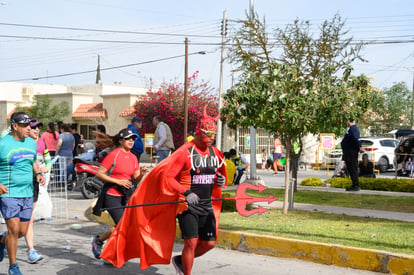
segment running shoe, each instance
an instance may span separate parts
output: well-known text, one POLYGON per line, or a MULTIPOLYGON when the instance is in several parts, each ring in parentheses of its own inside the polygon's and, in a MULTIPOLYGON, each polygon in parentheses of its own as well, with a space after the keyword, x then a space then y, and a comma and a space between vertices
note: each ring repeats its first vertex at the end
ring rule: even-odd
POLYGON ((14 264, 13 264, 9 267, 8 272, 9 275, 22 275, 22 274, 19 269, 18 265, 16 263, 14 264))
MULTIPOLYGON (((5 241, 4 243, 0 243, 0 262, 3 261, 5 253, 5 241)), ((0 241, 4 241, 3 240, 7 233, 7 231, 0 233, 0 241)))
POLYGON ((43 258, 43 256, 36 251, 38 250, 32 249, 28 252, 28 263, 33 264, 34 264, 42 260, 43 258))
POLYGON ((172 262, 176 270, 176 274, 179 275, 184 275, 181 259, 181 255, 177 255, 172 258, 172 262))
POLYGON ((92 251, 96 259, 100 259, 100 255, 102 250, 103 243, 100 239, 99 241, 99 235, 97 235, 92 238, 92 251))

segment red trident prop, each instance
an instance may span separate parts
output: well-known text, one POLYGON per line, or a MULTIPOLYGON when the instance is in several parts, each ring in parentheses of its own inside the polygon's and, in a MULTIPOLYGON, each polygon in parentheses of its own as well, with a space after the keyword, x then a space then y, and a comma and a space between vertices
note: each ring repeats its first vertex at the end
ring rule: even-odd
POLYGON ((274 201, 279 199, 270 195, 267 197, 251 197, 246 194, 246 189, 256 190, 260 193, 268 188, 263 185, 259 184, 258 186, 248 183, 241 183, 237 189, 235 198, 236 202, 236 207, 240 215, 247 217, 256 213, 260 214, 259 215, 269 210, 260 206, 256 209, 246 210, 246 205, 249 203, 267 201, 269 204, 274 201))
MULTIPOLYGON (((246 189, 256 190, 260 193, 268 188, 263 185, 258 184, 258 186, 248 183, 243 183, 239 185, 236 191, 236 196, 228 198, 204 199, 200 199, 200 201, 215 201, 222 200, 220 201, 229 200, 236 200, 236 208, 240 215, 247 217, 257 213, 259 215, 269 210, 259 206, 257 209, 247 210, 246 207, 247 204, 257 202, 268 202, 268 204, 279 199, 270 195, 267 197, 254 197, 246 195, 246 189)), ((187 203, 186 199, 179 201, 173 201, 143 204, 122 206, 121 207, 105 208, 101 208, 102 211, 106 210, 124 208, 132 208, 137 207, 152 206, 168 204, 187 203)))

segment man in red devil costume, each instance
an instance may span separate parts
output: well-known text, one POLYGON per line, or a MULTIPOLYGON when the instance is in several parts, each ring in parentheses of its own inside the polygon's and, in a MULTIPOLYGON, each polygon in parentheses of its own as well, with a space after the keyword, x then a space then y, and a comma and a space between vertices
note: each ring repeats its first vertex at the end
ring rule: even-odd
POLYGON ((218 119, 208 116, 204 107, 203 117, 197 127, 194 140, 185 144, 178 149, 169 157, 154 168, 143 180, 128 202, 129 205, 160 203, 181 200, 186 200, 186 203, 168 204, 127 208, 121 220, 102 251, 101 258, 108 261, 117 267, 121 267, 125 262, 132 258, 140 258, 140 268, 144 269, 153 264, 169 264, 171 259, 176 227, 176 218, 177 216, 184 241, 184 247, 181 255, 175 256, 172 260, 178 274, 191 274, 194 258, 204 254, 215 246, 219 223, 219 218, 221 207, 221 201, 210 199, 221 198, 221 189, 226 183, 226 175, 223 155, 213 144, 217 128, 216 123, 218 119))

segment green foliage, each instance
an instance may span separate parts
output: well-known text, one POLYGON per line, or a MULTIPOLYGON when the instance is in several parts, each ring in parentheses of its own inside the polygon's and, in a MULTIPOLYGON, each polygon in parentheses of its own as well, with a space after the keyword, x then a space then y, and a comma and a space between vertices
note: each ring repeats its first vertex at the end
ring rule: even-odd
POLYGON ((352 184, 350 178, 334 177, 336 178, 330 178, 325 180, 324 183, 326 183, 330 184, 330 187, 335 188, 346 188, 351 186, 352 184))
MULTIPOLYGON (((361 189, 370 190, 386 191, 401 192, 414 192, 414 180, 410 179, 392 178, 364 178, 359 178, 359 182, 361 189)), ((331 178, 324 181, 326 183, 330 183, 332 188, 345 188, 351 186, 351 180, 348 178, 331 178)))
POLYGON ((273 38, 269 40, 265 24, 255 16, 239 23, 243 24, 234 37, 232 47, 229 53, 229 61, 238 66, 235 70, 241 72, 240 79, 224 96, 225 103, 222 111, 222 115, 231 127, 251 125, 265 129, 273 133, 279 133, 286 142, 291 141, 308 133, 333 132, 338 134, 342 132, 347 120, 350 116, 357 118, 361 117, 367 109, 372 95, 368 78, 364 75, 352 76, 352 62, 361 58, 359 54, 363 44, 352 44, 352 38, 345 38, 344 22, 338 14, 333 19, 322 24, 319 37, 313 37, 309 23, 297 20, 283 29, 275 29, 273 38), (276 56, 272 52, 277 48, 281 48, 282 54, 276 56))
MULTIPOLYGON (((322 23, 318 37, 315 37, 308 21, 296 20, 284 29, 277 28, 272 32, 267 30, 264 22, 256 15, 240 21, 241 27, 236 31, 228 55, 229 60, 240 75, 235 85, 224 94, 224 104, 221 110, 221 117, 232 128, 239 126, 260 128, 279 135, 286 149, 286 158, 290 159, 292 143, 308 134, 330 133, 342 134, 347 122, 350 117, 357 119, 363 116, 368 108, 373 96, 369 80, 365 75, 353 76, 351 64, 356 60, 362 60, 360 54, 363 44, 352 42, 352 38, 346 38, 345 21, 338 15, 322 23)), ((289 184, 286 178, 285 185, 289 184)), ((289 173, 289 165, 286 172, 289 173)))
POLYGON ((319 178, 312 177, 308 177, 308 178, 303 179, 300 184, 300 185, 305 186, 321 186, 322 184, 322 180, 319 178))
POLYGON ((385 99, 384 101, 383 110, 381 110, 381 121, 385 126, 388 131, 398 128, 405 127, 412 125, 411 111, 413 106, 412 101, 412 93, 404 82, 398 82, 400 83, 395 83, 392 87, 383 89, 385 99))
POLYGON ((19 105, 16 106, 16 109, 21 110, 27 113, 31 117, 35 118, 40 121, 45 125, 43 127, 44 129, 49 122, 55 122, 62 120, 62 118, 70 114, 70 110, 68 102, 62 102, 57 105, 52 105, 52 101, 48 95, 35 95, 33 99, 33 104, 29 107, 23 107, 19 105))

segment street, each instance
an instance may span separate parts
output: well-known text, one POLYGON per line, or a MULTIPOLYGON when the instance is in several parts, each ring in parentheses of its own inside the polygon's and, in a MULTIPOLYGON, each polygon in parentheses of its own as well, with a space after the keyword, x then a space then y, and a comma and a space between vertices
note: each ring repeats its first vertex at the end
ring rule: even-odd
MULTIPOLYGON (((18 263, 22 272, 26 274, 87 274, 91 275, 120 274, 176 274, 172 265, 154 265, 143 271, 139 269, 139 259, 130 260, 121 270, 105 264, 92 256, 90 240, 93 235, 100 234, 105 230, 105 226, 88 221, 84 216, 84 211, 91 205, 91 200, 84 199, 80 192, 68 192, 68 219, 54 219, 50 221, 44 220, 35 223, 35 248, 46 257, 37 264, 31 265, 26 262, 27 255, 24 239, 19 239, 18 258, 18 263)), ((193 269, 193 274, 253 274, 299 274, 377 274, 372 272, 315 263, 293 259, 289 259, 257 255, 216 248, 196 260, 193 269)), ((8 263, 7 255, 0 265, 0 274, 6 274, 8 263)), ((174 248, 173 255, 178 254, 182 248, 182 244, 178 241, 174 248)), ((5 225, 1 224, 0 229, 4 231, 5 225)), ((276 176, 282 178, 282 174, 276 176)))
MULTIPOLYGON (((106 264, 92 256, 91 250, 90 237, 94 234, 103 232, 104 227, 79 218, 78 220, 73 219, 67 223, 42 221, 35 224, 35 246, 46 258, 40 262, 33 265, 26 263, 26 251, 23 239, 19 240, 18 263, 23 274, 40 274, 45 275, 52 274, 69 275, 76 274, 100 275, 129 274, 175 274, 174 266, 170 265, 154 265, 145 270, 139 270, 139 260, 135 259, 128 262, 122 268, 118 269, 106 264), (75 230, 70 227, 74 223, 81 225, 81 229, 75 230)), ((288 275, 317 274, 377 274, 372 272, 339 267, 331 265, 325 265, 293 259, 289 259, 257 255, 216 248, 196 260, 193 269, 193 274, 235 274, 244 275, 259 274, 263 275, 284 274, 288 275)), ((7 256, 0 265, 0 274, 6 274, 8 262, 7 256)), ((182 248, 182 243, 176 243, 174 248, 173 255, 178 254, 182 248)), ((83 204, 77 199, 71 199, 70 206, 83 204)))
MULTIPOLYGON (((90 240, 93 235, 99 234, 106 230, 104 226, 91 222, 84 217, 84 212, 90 205, 92 200, 84 199, 80 192, 68 192, 67 213, 63 217, 67 215, 68 219, 54 219, 50 221, 44 220, 35 223, 35 248, 46 257, 37 264, 31 265, 26 262, 26 247, 23 239, 19 240, 18 261, 21 271, 26 274, 97 274, 102 275, 111 274, 176 274, 172 265, 155 265, 143 271, 139 269, 139 259, 130 260, 121 270, 108 265, 92 257, 90 240)), ((196 260, 193 269, 193 274, 263 274, 338 274, 377 274, 373 272, 320 264, 298 260, 257 255, 216 248, 196 260)), ((268 187, 283 187, 285 174, 282 172, 275 176, 271 171, 263 170, 258 170, 258 175, 268 187)), ((308 177, 319 177, 323 179, 331 177, 332 172, 306 170, 308 171, 300 171, 298 176, 299 180, 308 177)), ((0 274, 6 274, 8 263, 7 255, 0 265, 0 274)), ((178 254, 182 248, 182 244, 178 241, 174 248, 173 255, 178 254)), ((0 229, 5 231, 5 225, 0 223, 0 229)))

